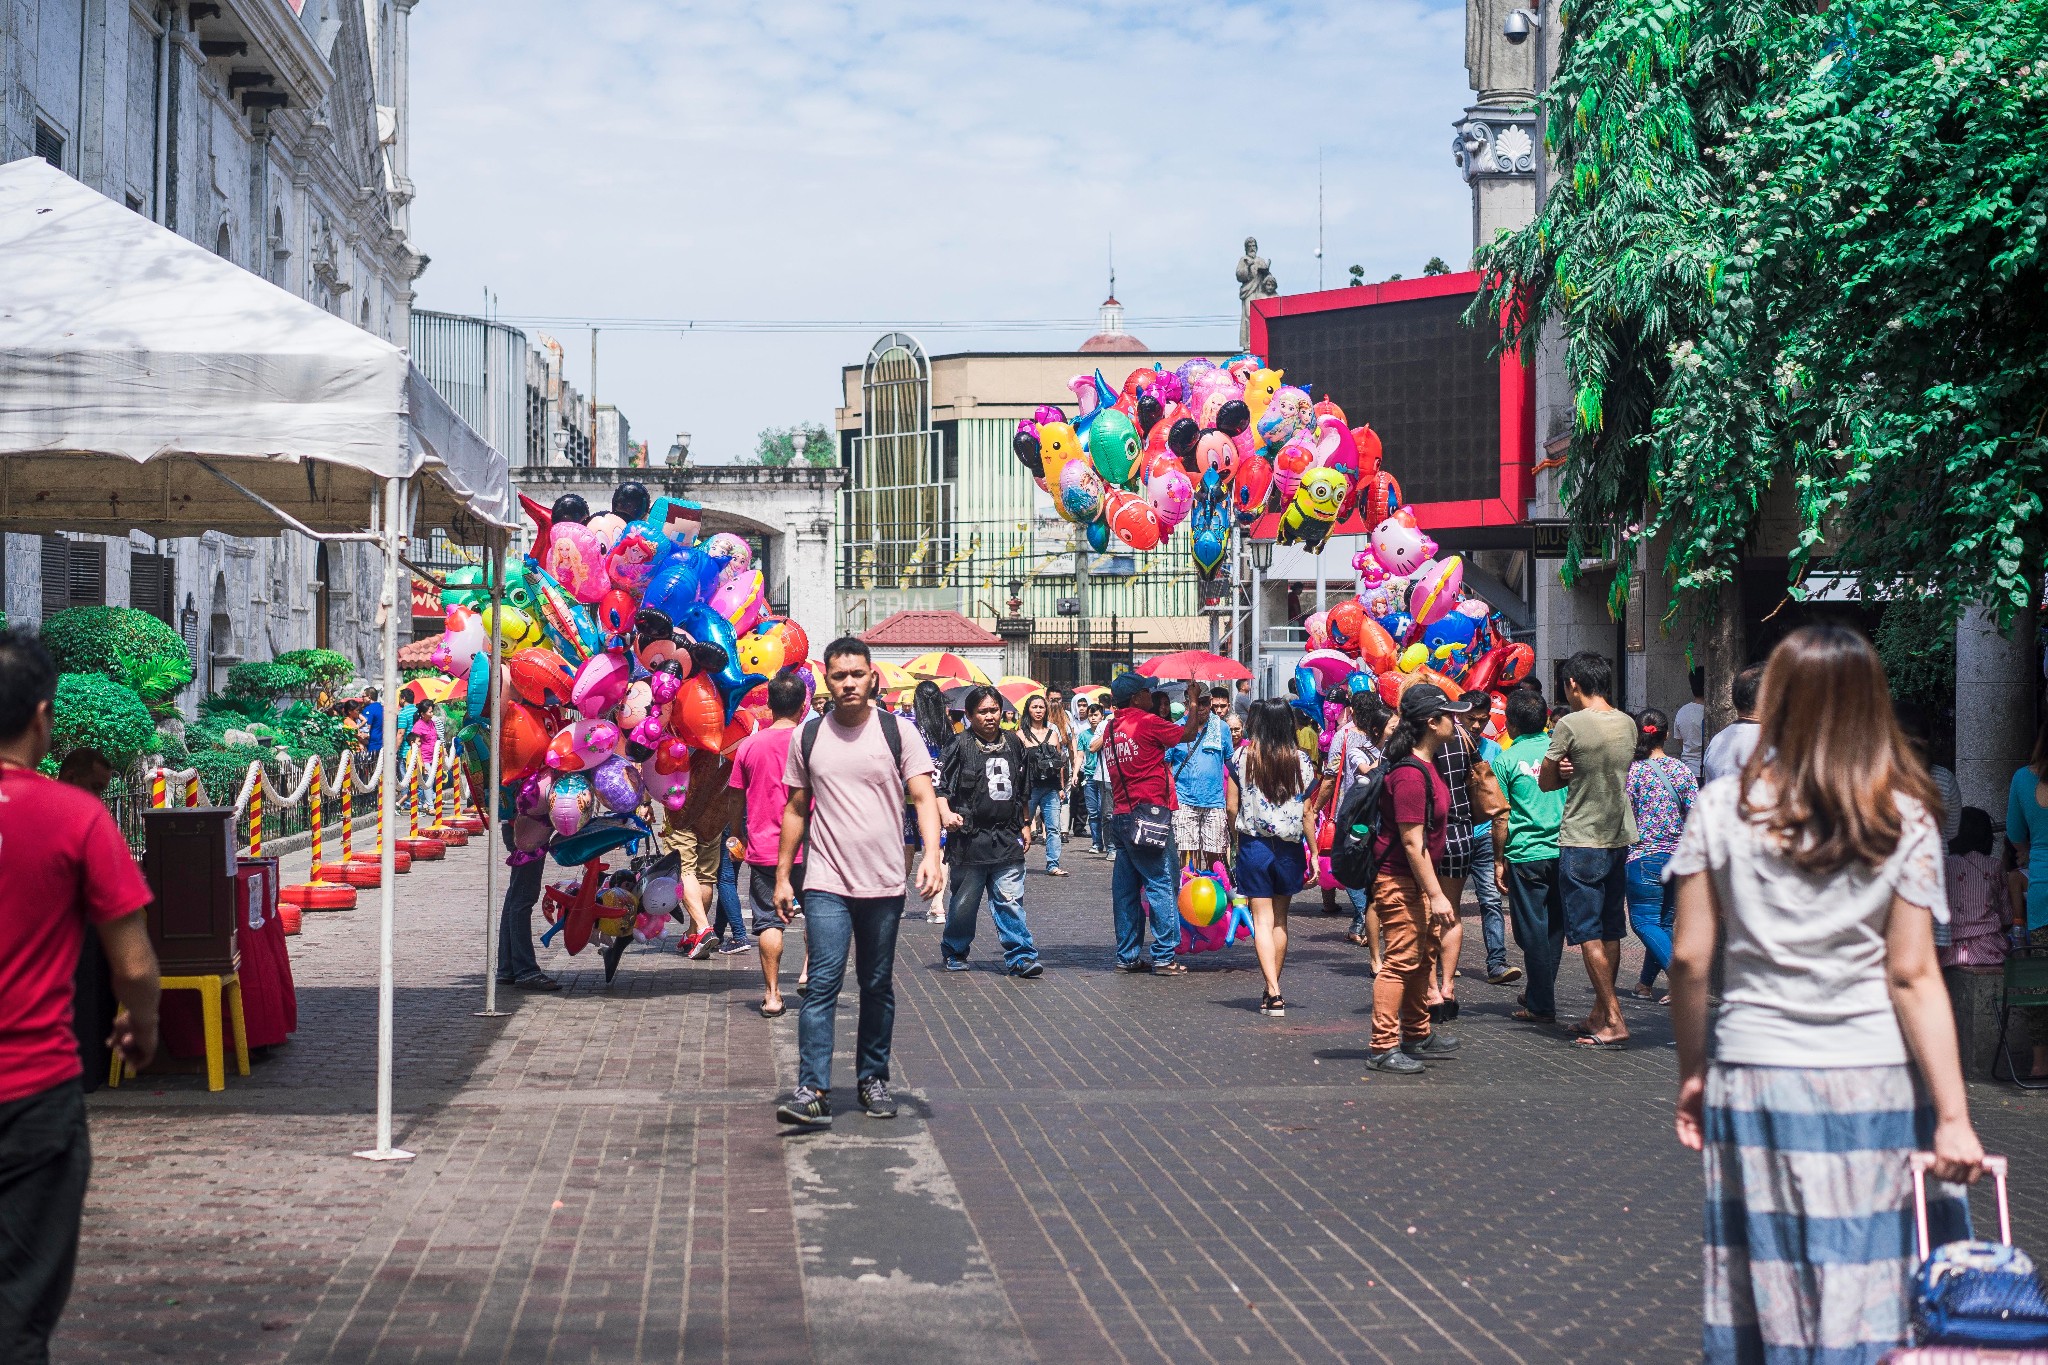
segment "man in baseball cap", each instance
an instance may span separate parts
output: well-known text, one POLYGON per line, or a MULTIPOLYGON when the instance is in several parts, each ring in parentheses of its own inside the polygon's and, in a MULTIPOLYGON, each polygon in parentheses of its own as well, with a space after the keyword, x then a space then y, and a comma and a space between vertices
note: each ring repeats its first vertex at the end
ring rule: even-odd
POLYGON ((1102 765, 1110 786, 1114 811, 1108 828, 1116 853, 1112 889, 1118 968, 1124 971, 1183 976, 1187 968, 1175 960, 1180 932, 1173 867, 1167 838, 1174 801, 1164 760, 1167 749, 1198 737, 1209 715, 1206 706, 1198 706, 1200 684, 1187 683, 1185 723, 1179 725, 1155 714, 1152 681, 1129 671, 1114 678, 1110 691, 1117 710, 1102 748, 1102 765), (1145 923, 1149 922, 1152 934, 1149 959, 1142 957, 1145 923))

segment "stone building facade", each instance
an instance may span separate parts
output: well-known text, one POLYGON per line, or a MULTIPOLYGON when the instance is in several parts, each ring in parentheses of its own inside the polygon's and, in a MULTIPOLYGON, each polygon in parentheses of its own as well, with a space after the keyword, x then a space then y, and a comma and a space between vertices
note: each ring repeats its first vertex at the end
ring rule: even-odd
MULTIPOLYGON (((120 204, 395 344, 407 345, 414 282, 427 263, 408 238, 407 25, 415 0, 0 0, 0 162, 38 155, 120 204)), ((365 665, 375 657, 374 614, 380 575, 373 550, 351 545, 326 548, 287 532, 275 540, 242 540, 215 534, 183 539, 5 536, 3 599, 10 621, 40 620, 46 611, 91 602, 144 607, 180 628, 193 651, 202 685, 186 693, 188 708, 237 661, 315 645, 335 648, 365 665)))

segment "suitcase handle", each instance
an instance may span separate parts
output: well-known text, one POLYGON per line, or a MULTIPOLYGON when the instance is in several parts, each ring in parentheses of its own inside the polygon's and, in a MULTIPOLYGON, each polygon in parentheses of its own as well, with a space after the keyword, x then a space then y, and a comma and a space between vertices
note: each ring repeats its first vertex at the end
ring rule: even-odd
MULTIPOLYGON (((1925 1187, 1925 1174, 1935 1161, 1933 1153, 1915 1151, 1909 1159, 1914 1186, 1918 1253, 1920 1261, 1925 1262, 1931 1254, 1925 1187)), ((2001 1242, 2010 1246, 2012 1242, 2007 1186, 2008 1161, 2006 1156, 1987 1154, 1983 1157, 1983 1168, 1994 1176, 1999 1219, 2001 1242)))

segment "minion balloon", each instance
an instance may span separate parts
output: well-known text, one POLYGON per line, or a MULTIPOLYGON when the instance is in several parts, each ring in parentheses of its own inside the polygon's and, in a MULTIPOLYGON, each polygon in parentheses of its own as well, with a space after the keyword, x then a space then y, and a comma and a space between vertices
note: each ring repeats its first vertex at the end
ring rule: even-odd
POLYGON ((1328 535, 1348 488, 1348 478, 1339 470, 1313 467, 1302 476, 1294 497, 1281 519, 1278 538, 1283 543, 1304 545, 1311 549, 1319 548, 1328 535))

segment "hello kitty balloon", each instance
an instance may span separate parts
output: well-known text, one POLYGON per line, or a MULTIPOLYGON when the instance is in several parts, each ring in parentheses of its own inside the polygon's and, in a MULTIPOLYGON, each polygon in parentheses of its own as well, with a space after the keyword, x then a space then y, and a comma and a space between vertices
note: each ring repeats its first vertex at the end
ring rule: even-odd
POLYGON ((1405 577, 1411 575, 1436 553, 1437 544, 1417 527, 1411 510, 1404 507, 1378 524, 1371 533, 1371 545, 1374 556, 1390 575, 1405 577))

